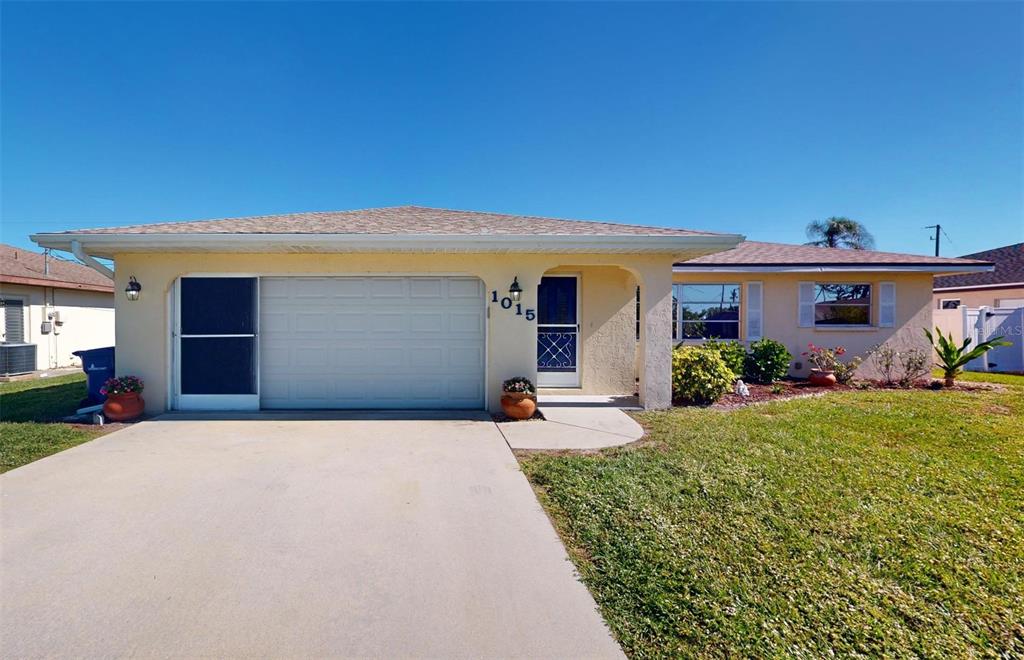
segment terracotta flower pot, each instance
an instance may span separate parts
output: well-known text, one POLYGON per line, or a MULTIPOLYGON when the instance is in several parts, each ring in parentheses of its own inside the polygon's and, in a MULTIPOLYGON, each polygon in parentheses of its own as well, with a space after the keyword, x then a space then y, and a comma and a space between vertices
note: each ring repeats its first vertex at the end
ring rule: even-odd
POLYGON ((110 394, 103 406, 103 413, 105 417, 113 421, 127 421, 140 417, 144 410, 144 400, 137 391, 119 394, 110 394))
POLYGON ((829 387, 833 386, 837 383, 837 379, 833 371, 825 371, 817 369, 812 369, 809 376, 809 380, 812 385, 823 387, 829 387))
POLYGON ((536 410, 536 404, 535 395, 526 393, 508 392, 504 392, 500 401, 503 411, 509 418, 522 420, 531 418, 536 410))

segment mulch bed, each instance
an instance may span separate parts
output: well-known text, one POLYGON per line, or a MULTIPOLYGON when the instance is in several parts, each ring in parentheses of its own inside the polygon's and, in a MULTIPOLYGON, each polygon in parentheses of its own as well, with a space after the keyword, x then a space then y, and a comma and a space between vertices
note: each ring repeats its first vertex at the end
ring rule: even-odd
POLYGON ((848 385, 842 385, 838 384, 830 388, 825 388, 812 385, 807 381, 785 380, 769 385, 747 383, 750 395, 746 397, 730 392, 709 407, 719 409, 731 409, 748 405, 780 400, 784 400, 808 396, 816 396, 825 394, 831 391, 847 391, 854 388, 848 385))
MULTIPOLYGON (((813 396, 821 396, 835 392, 869 390, 896 390, 961 391, 984 391, 1001 390, 1005 388, 999 384, 959 381, 951 388, 935 386, 943 384, 940 379, 920 380, 908 389, 893 385, 888 385, 879 381, 861 380, 849 385, 837 384, 831 387, 814 386, 807 380, 783 380, 770 385, 747 383, 750 395, 746 398, 730 391, 708 408, 728 410, 761 403, 813 396)), ((678 406, 690 405, 684 402, 674 402, 678 406)))

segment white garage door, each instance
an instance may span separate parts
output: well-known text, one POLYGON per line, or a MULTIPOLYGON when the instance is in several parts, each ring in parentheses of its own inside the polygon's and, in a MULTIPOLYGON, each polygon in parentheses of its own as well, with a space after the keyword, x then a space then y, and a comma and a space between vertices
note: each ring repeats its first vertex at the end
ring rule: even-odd
POLYGON ((273 277, 260 279, 260 403, 263 408, 293 409, 440 408, 483 408, 484 402, 485 311, 483 284, 479 279, 458 277, 273 277))

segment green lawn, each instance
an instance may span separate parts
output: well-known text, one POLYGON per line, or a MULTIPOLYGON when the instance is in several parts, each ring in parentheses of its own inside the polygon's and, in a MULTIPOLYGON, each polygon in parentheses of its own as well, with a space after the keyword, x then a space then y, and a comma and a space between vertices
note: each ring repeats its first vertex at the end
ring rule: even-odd
POLYGON ((95 438, 104 431, 102 427, 92 428, 77 427, 53 421, 74 413, 80 400, 86 396, 85 377, 83 373, 57 377, 5 383, 0 383, 0 472, 4 472, 95 438))
MULTIPOLYGON (((1012 374, 973 372, 964 372, 957 377, 957 381, 974 382, 985 382, 1010 385, 1024 385, 1024 376, 1012 374)), ((935 378, 943 378, 943 372, 937 369, 932 371, 935 378)))
POLYGON ((1024 376, 1003 391, 855 391, 727 411, 694 408, 638 415, 650 432, 647 443, 593 455, 526 455, 520 459, 614 632, 628 654, 635 657, 824 656, 955 657, 1024 653, 1024 376))

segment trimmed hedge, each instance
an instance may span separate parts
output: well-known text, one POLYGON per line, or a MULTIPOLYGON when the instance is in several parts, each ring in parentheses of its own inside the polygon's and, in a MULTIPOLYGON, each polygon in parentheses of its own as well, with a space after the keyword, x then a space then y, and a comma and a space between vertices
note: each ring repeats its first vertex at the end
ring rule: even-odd
POLYGON ((745 379, 753 383, 770 384, 785 377, 788 373, 791 360, 793 356, 783 344, 775 340, 765 338, 752 343, 744 361, 744 373, 745 379))
POLYGON ((701 346, 684 346, 676 349, 673 353, 673 393, 676 399, 689 403, 703 405, 713 403, 730 390, 735 379, 733 372, 726 364, 718 350, 701 346))

